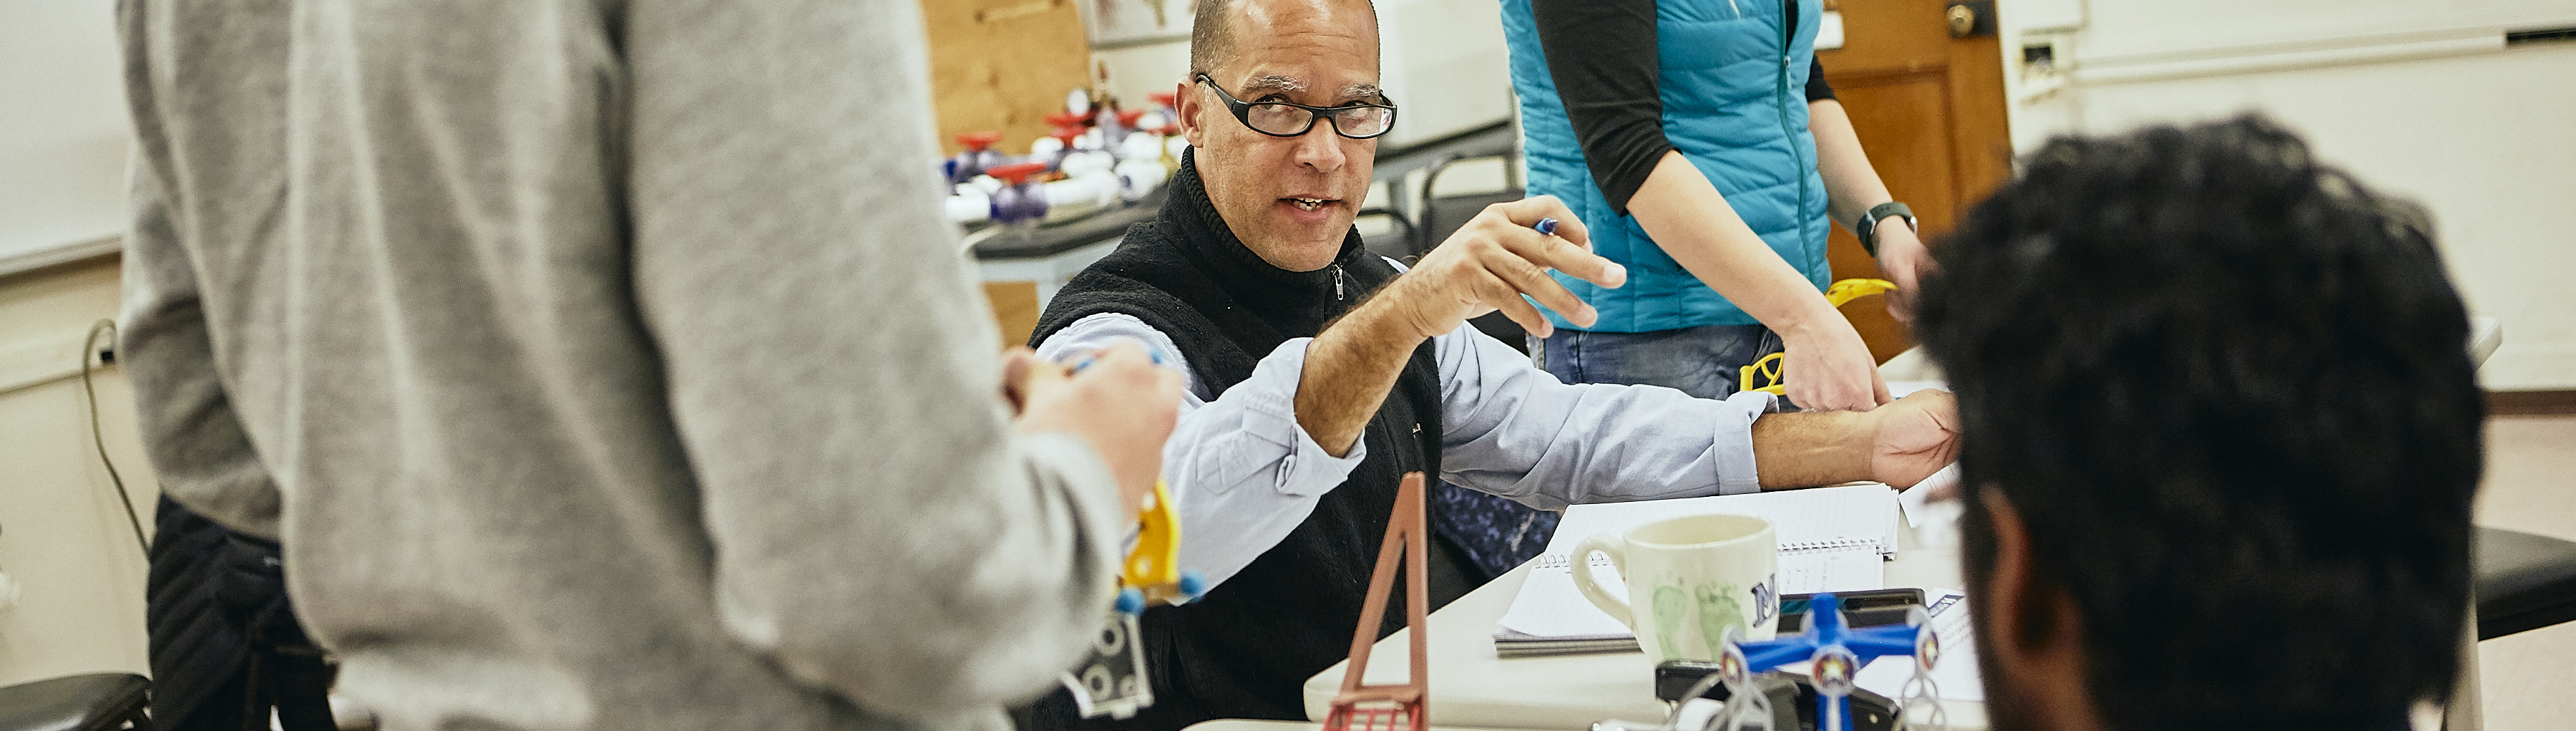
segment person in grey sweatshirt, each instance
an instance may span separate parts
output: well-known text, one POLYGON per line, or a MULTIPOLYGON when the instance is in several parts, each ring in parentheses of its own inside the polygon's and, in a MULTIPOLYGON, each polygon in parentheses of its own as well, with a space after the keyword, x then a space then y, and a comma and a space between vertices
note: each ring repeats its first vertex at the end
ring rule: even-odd
POLYGON ((913 0, 710 2, 126 0, 118 7, 136 135, 121 358, 134 384, 144 443, 169 496, 229 526, 282 540, 289 587, 312 634, 341 661, 340 690, 394 728, 651 729, 997 729, 1003 705, 1041 692, 1083 652, 1108 611, 1117 559, 1178 408, 1178 379, 1127 346, 1074 376, 1017 354, 1006 369, 952 229, 940 220, 920 13, 913 0))

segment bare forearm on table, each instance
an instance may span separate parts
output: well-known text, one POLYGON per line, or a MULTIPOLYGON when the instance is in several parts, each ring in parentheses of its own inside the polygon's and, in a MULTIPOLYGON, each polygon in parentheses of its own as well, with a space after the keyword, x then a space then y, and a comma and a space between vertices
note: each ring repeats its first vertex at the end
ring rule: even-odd
POLYGON ((1872 467, 1874 423, 1867 412, 1805 412, 1768 415, 1751 426, 1758 480, 1763 490, 1803 487, 1875 479, 1872 467))

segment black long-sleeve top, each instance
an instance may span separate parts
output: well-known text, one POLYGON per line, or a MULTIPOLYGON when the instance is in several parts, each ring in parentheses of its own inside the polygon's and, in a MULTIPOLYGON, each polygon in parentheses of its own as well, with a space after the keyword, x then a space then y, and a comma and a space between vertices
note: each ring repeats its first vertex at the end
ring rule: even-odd
MULTIPOLYGON (((1567 112, 1592 176, 1612 209, 1626 216, 1629 199, 1638 191, 1667 151, 1674 149, 1662 129, 1655 0, 1532 0, 1533 17, 1551 77, 1567 112)), ((1819 63, 1812 60, 1805 92, 1808 103, 1835 98, 1819 63)), ((1790 34, 1795 35, 1798 19, 1796 0, 1782 0, 1790 34)))

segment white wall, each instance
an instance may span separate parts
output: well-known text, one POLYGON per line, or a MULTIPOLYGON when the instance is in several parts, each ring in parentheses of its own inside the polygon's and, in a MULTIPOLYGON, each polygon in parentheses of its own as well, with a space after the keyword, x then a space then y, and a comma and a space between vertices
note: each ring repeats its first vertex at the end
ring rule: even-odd
POLYGON ((122 92, 121 71, 113 24, 113 3, 96 0, 10 0, 0 12, 0 273, 106 251, 99 241, 122 230, 124 208, 123 166, 130 139, 122 92))
POLYGON ((1126 109, 1146 108, 1152 104, 1149 94, 1156 92, 1173 93, 1189 72, 1187 40, 1175 41, 1097 51, 1093 55, 1096 63, 1107 67, 1109 75, 1106 86, 1126 109))
MULTIPOLYGON (((2432 209, 2451 276, 2474 312, 2503 321, 2504 343, 2480 374, 2493 390, 2576 390, 2576 287, 2576 232, 2562 212, 2576 196, 2576 41, 2505 46, 2496 27, 2473 27, 2532 7, 2494 0, 2404 4, 2375 17, 2420 20, 2429 30, 2401 35, 2341 36, 2355 5, 2327 0, 2263 3, 2196 3, 2190 17, 2203 27, 2235 29, 2201 38, 2176 34, 2169 3, 2146 0, 2094 0, 2082 4, 2081 25, 2066 33, 2019 35, 2011 2, 2003 4, 2011 121, 2017 151, 2030 152, 2053 134, 2110 134, 2144 123, 2198 121, 2256 109, 2304 133, 2317 153, 2380 189, 2412 198, 2432 209), (2057 76, 2024 78, 2019 62, 2023 45, 2057 41, 2057 76), (2219 47, 2214 39, 2252 42, 2266 26, 2301 44, 2219 47), (2426 21, 2424 7, 2453 9, 2455 22, 2426 21)), ((2040 0, 2038 11, 2060 18, 2068 0, 2040 0)), ((2576 25, 2576 5, 2563 10, 2576 25)))
MULTIPOLYGON (((1379 143, 1384 148, 1433 139, 1510 117, 1516 111, 1502 35, 1499 6, 1490 0, 1380 0, 1377 4, 1382 28, 1381 82, 1400 109, 1397 128, 1379 143)), ((1108 90, 1130 109, 1150 104, 1149 92, 1170 92, 1189 72, 1187 39, 1094 51, 1094 60, 1109 70, 1108 90)), ((1440 177, 1438 195, 1461 195, 1502 189, 1507 176, 1497 162, 1465 162, 1440 177)), ((1373 187, 1364 205, 1377 206, 1385 202, 1384 183, 1373 187)), ((1362 232, 1374 236, 1383 224, 1373 219, 1360 221, 1362 232)), ((1401 182, 1411 190, 1419 190, 1424 175, 1418 171, 1401 182)))
MULTIPOLYGON (((88 412, 77 374, 82 338, 93 321, 115 317, 119 305, 118 268, 113 252, 125 218, 124 167, 129 139, 112 3, 99 0, 9 0, 0 11, 0 570, 22 588, 17 605, 0 609, 0 685, 97 670, 148 673, 144 624, 146 562, 91 442, 88 412)), ((148 533, 158 491, 135 438, 128 386, 112 368, 97 380, 106 446, 118 463, 148 533)))
MULTIPOLYGON (((119 301, 117 260, 108 258, 0 279, 0 355, 0 417, 0 568, 22 587, 17 606, 0 610, 0 685, 84 672, 121 671, 148 673, 144 622, 146 562, 91 441, 87 408, 77 374, 82 336, 93 321, 116 316, 119 301)), ((112 369, 97 377, 103 433, 148 535, 158 491, 135 436, 130 392, 123 376, 112 369)))
MULTIPOLYGON (((1381 145, 1402 146, 1482 126, 1513 114, 1514 97, 1511 90, 1498 6, 1491 0, 1381 0, 1376 3, 1381 25, 1381 83, 1400 108, 1397 127, 1382 140, 1381 145)), ((1187 39, 1095 51, 1094 59, 1110 69, 1109 88, 1129 109, 1149 104, 1147 92, 1168 92, 1189 73, 1187 39)))

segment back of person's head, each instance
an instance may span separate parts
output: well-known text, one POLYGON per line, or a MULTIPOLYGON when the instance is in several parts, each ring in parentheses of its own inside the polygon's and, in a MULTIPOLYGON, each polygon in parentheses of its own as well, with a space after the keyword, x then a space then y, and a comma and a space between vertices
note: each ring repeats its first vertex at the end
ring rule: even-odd
POLYGON ((1995 527, 1980 502, 1998 489, 2025 525, 2034 574, 2063 588, 2081 613, 2088 694, 2111 727, 2166 727, 2370 713, 2445 694, 2455 674, 2470 575, 2471 502, 2481 471, 2483 403, 2466 350, 2467 322, 2419 208, 2372 192, 2348 174, 2317 162, 2299 138, 2262 117, 2183 127, 2155 127, 2112 138, 2058 138, 2024 161, 2023 170, 1935 248, 1939 270, 1925 285, 1916 332, 1959 395, 1967 505, 1965 564, 1973 587, 1995 570, 1995 527))

